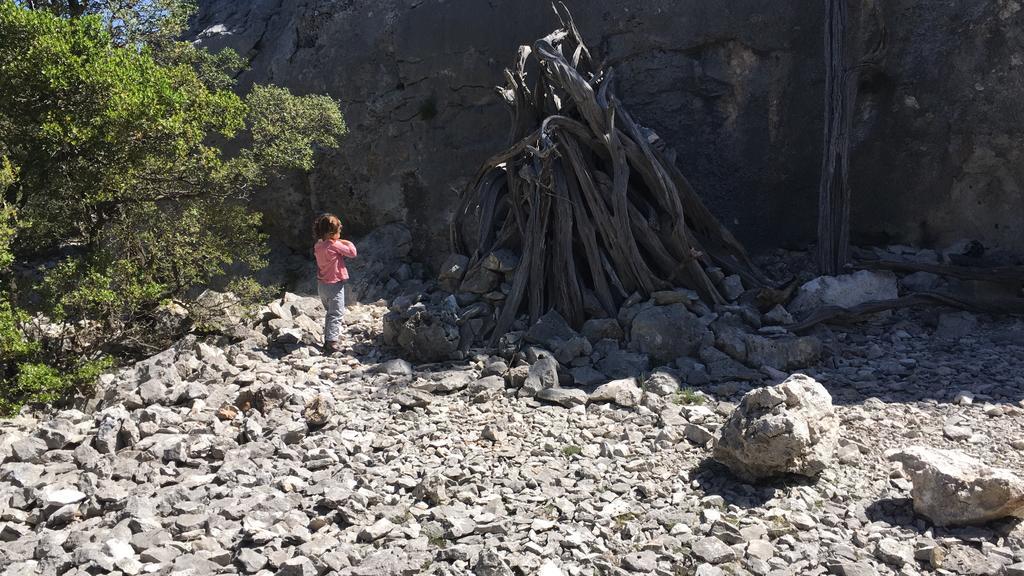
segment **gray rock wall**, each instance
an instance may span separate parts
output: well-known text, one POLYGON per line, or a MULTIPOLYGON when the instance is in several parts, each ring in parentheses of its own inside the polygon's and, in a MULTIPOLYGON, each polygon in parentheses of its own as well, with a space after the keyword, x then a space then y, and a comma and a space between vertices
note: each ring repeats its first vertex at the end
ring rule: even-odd
MULTIPOLYGON (((193 33, 209 48, 231 46, 252 59, 252 68, 239 79, 243 89, 252 82, 276 82, 301 93, 326 92, 341 100, 351 131, 340 150, 323 154, 314 173, 272 185, 259 200, 274 235, 296 248, 306 249, 310 216, 320 210, 337 211, 354 236, 388 222, 405 221, 417 239, 413 255, 432 261, 447 250, 447 219, 460 191, 481 161, 506 143, 509 118, 494 91, 520 43, 528 43, 552 30, 556 23, 547 0, 203 0, 193 33)), ((566 0, 590 46, 617 69, 620 95, 637 119, 655 129, 679 151, 679 163, 712 208, 744 240, 756 248, 813 241, 823 113, 822 3, 790 0, 566 0)), ((892 0, 879 7, 889 32, 889 51, 880 71, 862 74, 852 165, 854 233, 859 240, 939 243, 969 236, 1024 252, 1024 233, 1016 222, 1024 212, 1024 14, 1018 0, 967 0, 932 2, 892 0)), ((854 3, 853 22, 865 44, 877 33, 867 0, 854 3)))

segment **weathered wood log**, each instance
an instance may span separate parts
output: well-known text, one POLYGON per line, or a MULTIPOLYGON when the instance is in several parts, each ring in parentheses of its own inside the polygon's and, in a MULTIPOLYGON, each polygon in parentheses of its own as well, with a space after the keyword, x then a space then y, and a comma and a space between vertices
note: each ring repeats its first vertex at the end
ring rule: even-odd
POLYGON ((849 155, 849 144, 853 101, 855 97, 848 72, 847 51, 848 40, 847 35, 848 9, 847 0, 825 0, 826 13, 825 46, 826 79, 825 94, 825 127, 823 157, 819 190, 817 255, 820 272, 827 275, 836 275, 846 266, 849 250, 849 228, 850 194, 848 183, 849 155))
POLYGON ((850 141, 860 73, 881 70, 881 63, 887 51, 888 33, 879 5, 874 5, 871 14, 877 25, 877 38, 874 46, 853 67, 849 63, 850 33, 848 29, 849 7, 847 0, 825 0, 825 32, 824 37, 826 70, 824 147, 819 189, 818 232, 817 260, 820 272, 827 275, 838 275, 848 263, 850 255, 850 225, 851 193, 848 180, 850 156, 850 141))
POLYGON ((886 270, 898 272, 925 272, 966 280, 974 280, 1005 284, 1024 284, 1024 266, 1008 266, 986 267, 960 266, 884 260, 863 260, 855 262, 854 267, 859 269, 880 270, 886 270))
POLYGON ((849 308, 837 306, 824 307, 814 311, 809 316, 794 324, 786 327, 790 332, 801 333, 823 323, 841 323, 848 324, 862 321, 871 315, 890 310, 912 307, 942 305, 978 313, 1005 314, 1024 314, 1024 298, 979 299, 956 295, 931 292, 920 292, 894 299, 868 302, 849 308))

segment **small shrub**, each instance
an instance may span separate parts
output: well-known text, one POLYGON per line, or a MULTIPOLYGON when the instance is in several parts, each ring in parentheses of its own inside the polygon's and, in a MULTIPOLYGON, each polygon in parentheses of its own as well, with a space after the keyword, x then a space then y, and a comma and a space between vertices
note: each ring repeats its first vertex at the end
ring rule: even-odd
POLYGON ((638 517, 633 513, 628 512, 617 516, 613 518, 614 521, 619 528, 638 517))
POLYGON ((677 393, 673 399, 676 404, 685 405, 701 405, 705 403, 705 397, 689 387, 677 393))
POLYGON ((566 457, 570 457, 575 456, 581 454, 582 450, 580 446, 574 445, 568 445, 562 448, 562 452, 566 457))
POLYGON ((17 376, 0 382, 0 416, 14 416, 23 406, 36 404, 55 405, 74 395, 90 395, 93 391, 93 387, 99 376, 114 365, 113 360, 109 356, 83 363, 70 372, 62 372, 49 364, 24 362, 17 365, 17 376))

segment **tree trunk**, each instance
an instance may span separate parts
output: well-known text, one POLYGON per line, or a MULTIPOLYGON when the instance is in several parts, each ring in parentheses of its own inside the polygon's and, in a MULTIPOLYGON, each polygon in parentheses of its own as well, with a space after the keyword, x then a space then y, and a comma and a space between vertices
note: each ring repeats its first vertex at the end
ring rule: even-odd
POLYGON ((855 98, 852 87, 856 85, 848 71, 848 13, 847 0, 826 0, 825 59, 826 68, 824 149, 819 194, 818 235, 817 257, 820 273, 827 275, 835 275, 841 272, 848 262, 849 254, 849 230, 850 192, 848 184, 849 154, 849 143, 853 102, 855 98))

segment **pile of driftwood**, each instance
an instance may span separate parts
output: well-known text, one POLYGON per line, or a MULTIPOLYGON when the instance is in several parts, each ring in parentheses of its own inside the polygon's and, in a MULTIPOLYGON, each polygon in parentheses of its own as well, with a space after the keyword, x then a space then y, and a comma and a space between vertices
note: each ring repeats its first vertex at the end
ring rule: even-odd
POLYGON ((734 236, 709 212, 675 163, 674 154, 654 132, 638 124, 615 96, 613 71, 594 60, 564 6, 555 7, 563 27, 530 46, 521 46, 515 68, 506 72, 508 86, 501 91, 513 114, 509 148, 487 160, 463 195, 451 229, 454 251, 470 257, 468 277, 498 250, 516 252, 520 262, 492 332, 494 338, 504 334, 521 311, 528 312, 532 323, 552 307, 576 327, 589 317, 591 308, 614 317, 624 301, 636 292, 642 296, 675 286, 692 288, 710 305, 725 302, 710 268, 741 276, 748 289, 766 283, 734 236))

